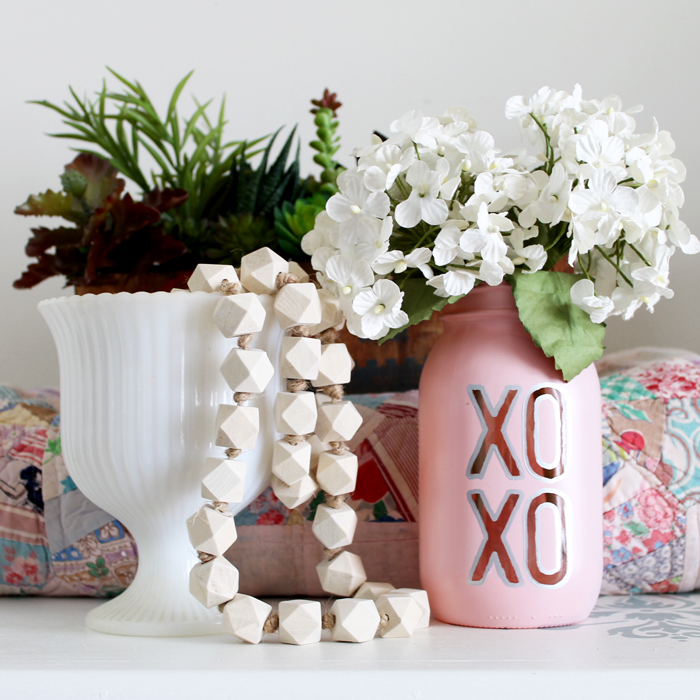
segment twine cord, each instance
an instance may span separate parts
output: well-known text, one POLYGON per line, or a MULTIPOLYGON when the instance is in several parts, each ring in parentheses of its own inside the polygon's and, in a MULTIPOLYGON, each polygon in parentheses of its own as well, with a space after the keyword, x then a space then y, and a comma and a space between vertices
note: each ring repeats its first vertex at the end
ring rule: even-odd
POLYGON ((245 350, 249 349, 253 336, 253 334, 245 334, 238 337, 238 347, 245 350))
POLYGON ((326 630, 327 629, 331 629, 335 626, 336 622, 336 616, 330 612, 325 612, 322 617, 322 629, 326 630))
POLYGON ((300 444, 306 440, 306 436, 302 435, 285 435, 284 438, 290 445, 295 446, 300 444))
POLYGON ((323 393, 330 397, 333 403, 338 403, 342 401, 345 395, 343 385, 340 384, 336 384, 323 387, 322 388, 323 393))
POLYGON ((216 558, 214 555, 207 553, 199 551, 197 553, 198 558, 200 559, 201 563, 206 563, 216 558))
POLYGON ((345 502, 349 494, 343 494, 334 496, 326 493, 325 496, 325 504, 333 508, 337 509, 341 507, 345 502))
POLYGON ((288 273, 280 272, 277 277, 276 282, 276 286, 278 290, 287 285, 287 284, 298 283, 299 279, 295 275, 288 273))
POLYGON ((242 405, 249 401, 253 396, 253 394, 248 392, 234 392, 234 400, 237 404, 242 405))
POLYGON ((240 293, 242 289, 240 283, 231 283, 228 279, 224 279, 216 290, 226 295, 231 295, 240 293))
POLYGON ((324 557, 331 560, 337 555, 343 551, 343 547, 335 548, 328 548, 324 547, 323 550, 324 557))
POLYGON ((328 443, 331 449, 330 450, 333 454, 338 455, 343 455, 347 448, 346 443, 341 441, 332 441, 328 443))
POLYGON ((276 632, 279 628, 279 615, 276 613, 271 613, 268 617, 264 624, 263 628, 263 632, 270 634, 276 632))
POLYGON ((295 379, 287 379, 287 390, 292 393, 297 393, 305 391, 308 389, 308 382, 303 379, 293 378, 295 379))
POLYGON ((334 328, 329 328, 317 335, 323 345, 336 343, 339 339, 339 335, 338 331, 334 328))
POLYGON ((230 459, 235 459, 240 455, 242 451, 241 449, 233 448, 228 448, 225 452, 227 458, 230 459))

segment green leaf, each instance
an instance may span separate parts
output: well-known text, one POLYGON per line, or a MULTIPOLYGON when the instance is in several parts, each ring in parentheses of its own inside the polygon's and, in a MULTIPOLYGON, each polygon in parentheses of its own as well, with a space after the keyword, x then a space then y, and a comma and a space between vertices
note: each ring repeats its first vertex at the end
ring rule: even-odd
POLYGON ((48 189, 46 192, 38 195, 30 195, 26 201, 15 208, 15 214, 26 216, 60 216, 70 221, 75 221, 80 220, 76 216, 72 206, 73 204, 73 195, 65 192, 54 192, 48 189))
POLYGON ((379 344, 391 339, 413 325, 430 318, 434 311, 440 311, 449 303, 453 303, 462 297, 457 296, 446 298, 435 295, 432 287, 428 286, 425 279, 421 276, 420 278, 409 278, 400 285, 405 294, 402 309, 409 316, 409 322, 400 328, 392 329, 386 336, 379 340, 379 344))
POLYGON ((605 324, 594 324, 587 313, 573 304, 570 293, 571 288, 583 275, 546 271, 540 271, 532 274, 516 273, 512 279, 513 290, 521 321, 537 346, 543 350, 546 356, 554 358, 556 368, 561 370, 565 381, 570 381, 593 362, 601 358, 604 348, 602 344, 605 333, 605 324))

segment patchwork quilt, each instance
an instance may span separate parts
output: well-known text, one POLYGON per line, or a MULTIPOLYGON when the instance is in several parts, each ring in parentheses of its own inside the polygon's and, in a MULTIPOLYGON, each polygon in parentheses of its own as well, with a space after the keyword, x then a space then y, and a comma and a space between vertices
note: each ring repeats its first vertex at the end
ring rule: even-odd
MULTIPOLYGON (((603 432, 604 534, 601 551, 604 561, 603 593, 616 594, 689 591, 700 587, 700 357, 686 352, 642 349, 609 356, 599 364, 603 402, 603 432)), ((59 395, 51 390, 24 391, 0 385, 0 594, 23 594, 110 596, 120 592, 132 581, 138 563, 135 542, 121 524, 86 499, 71 480, 61 456, 59 395)), ((372 580, 390 580, 397 586, 418 587, 418 458, 417 441, 418 391, 352 397, 365 421, 351 445, 360 460, 357 487, 349 502, 360 518, 352 550, 361 555, 372 580)), ((240 568, 244 592, 254 595, 321 595, 315 569, 320 554, 310 526, 322 493, 300 510, 289 510, 268 489, 235 518, 240 536, 230 558, 240 568)))

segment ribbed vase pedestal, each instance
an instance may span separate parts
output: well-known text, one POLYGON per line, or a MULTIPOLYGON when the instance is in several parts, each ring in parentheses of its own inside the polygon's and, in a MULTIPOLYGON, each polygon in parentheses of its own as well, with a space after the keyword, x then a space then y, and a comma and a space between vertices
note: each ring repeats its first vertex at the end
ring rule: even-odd
MULTIPOLYGON (((85 619, 89 628, 105 633, 144 636, 173 636, 218 633, 221 618, 217 610, 206 610, 189 592, 189 571, 198 559, 187 537, 186 520, 202 503, 200 486, 205 458, 224 454, 214 446, 216 413, 220 403, 233 403, 233 396, 218 370, 235 341, 223 337, 211 319, 220 294, 143 292, 76 296, 42 301, 39 306, 57 345, 61 377, 61 427, 63 452, 70 475, 84 495, 128 527, 138 547, 139 567, 132 585, 118 597, 94 609, 85 619)), ((243 455, 248 466, 244 501, 230 506, 234 514, 250 503, 268 484, 274 433, 272 408, 276 393, 282 389, 278 371, 264 394, 250 402, 260 410, 260 433, 256 449, 243 455)), ((283 332, 275 321, 270 297, 260 298, 268 313, 265 330, 255 336, 253 346, 266 349, 276 369, 283 332)))

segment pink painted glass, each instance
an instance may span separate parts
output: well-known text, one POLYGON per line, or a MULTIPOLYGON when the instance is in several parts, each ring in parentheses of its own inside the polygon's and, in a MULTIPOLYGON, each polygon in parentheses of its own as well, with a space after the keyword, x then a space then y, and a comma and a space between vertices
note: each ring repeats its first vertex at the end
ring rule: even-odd
POLYGON ((481 286, 443 312, 444 332, 425 363, 420 384, 420 565, 422 586, 428 591, 433 614, 446 623, 489 628, 527 628, 557 626, 578 623, 590 614, 600 590, 602 571, 602 472, 600 387, 593 365, 566 384, 553 364, 535 345, 520 322, 510 286, 504 284, 497 287, 481 286))

